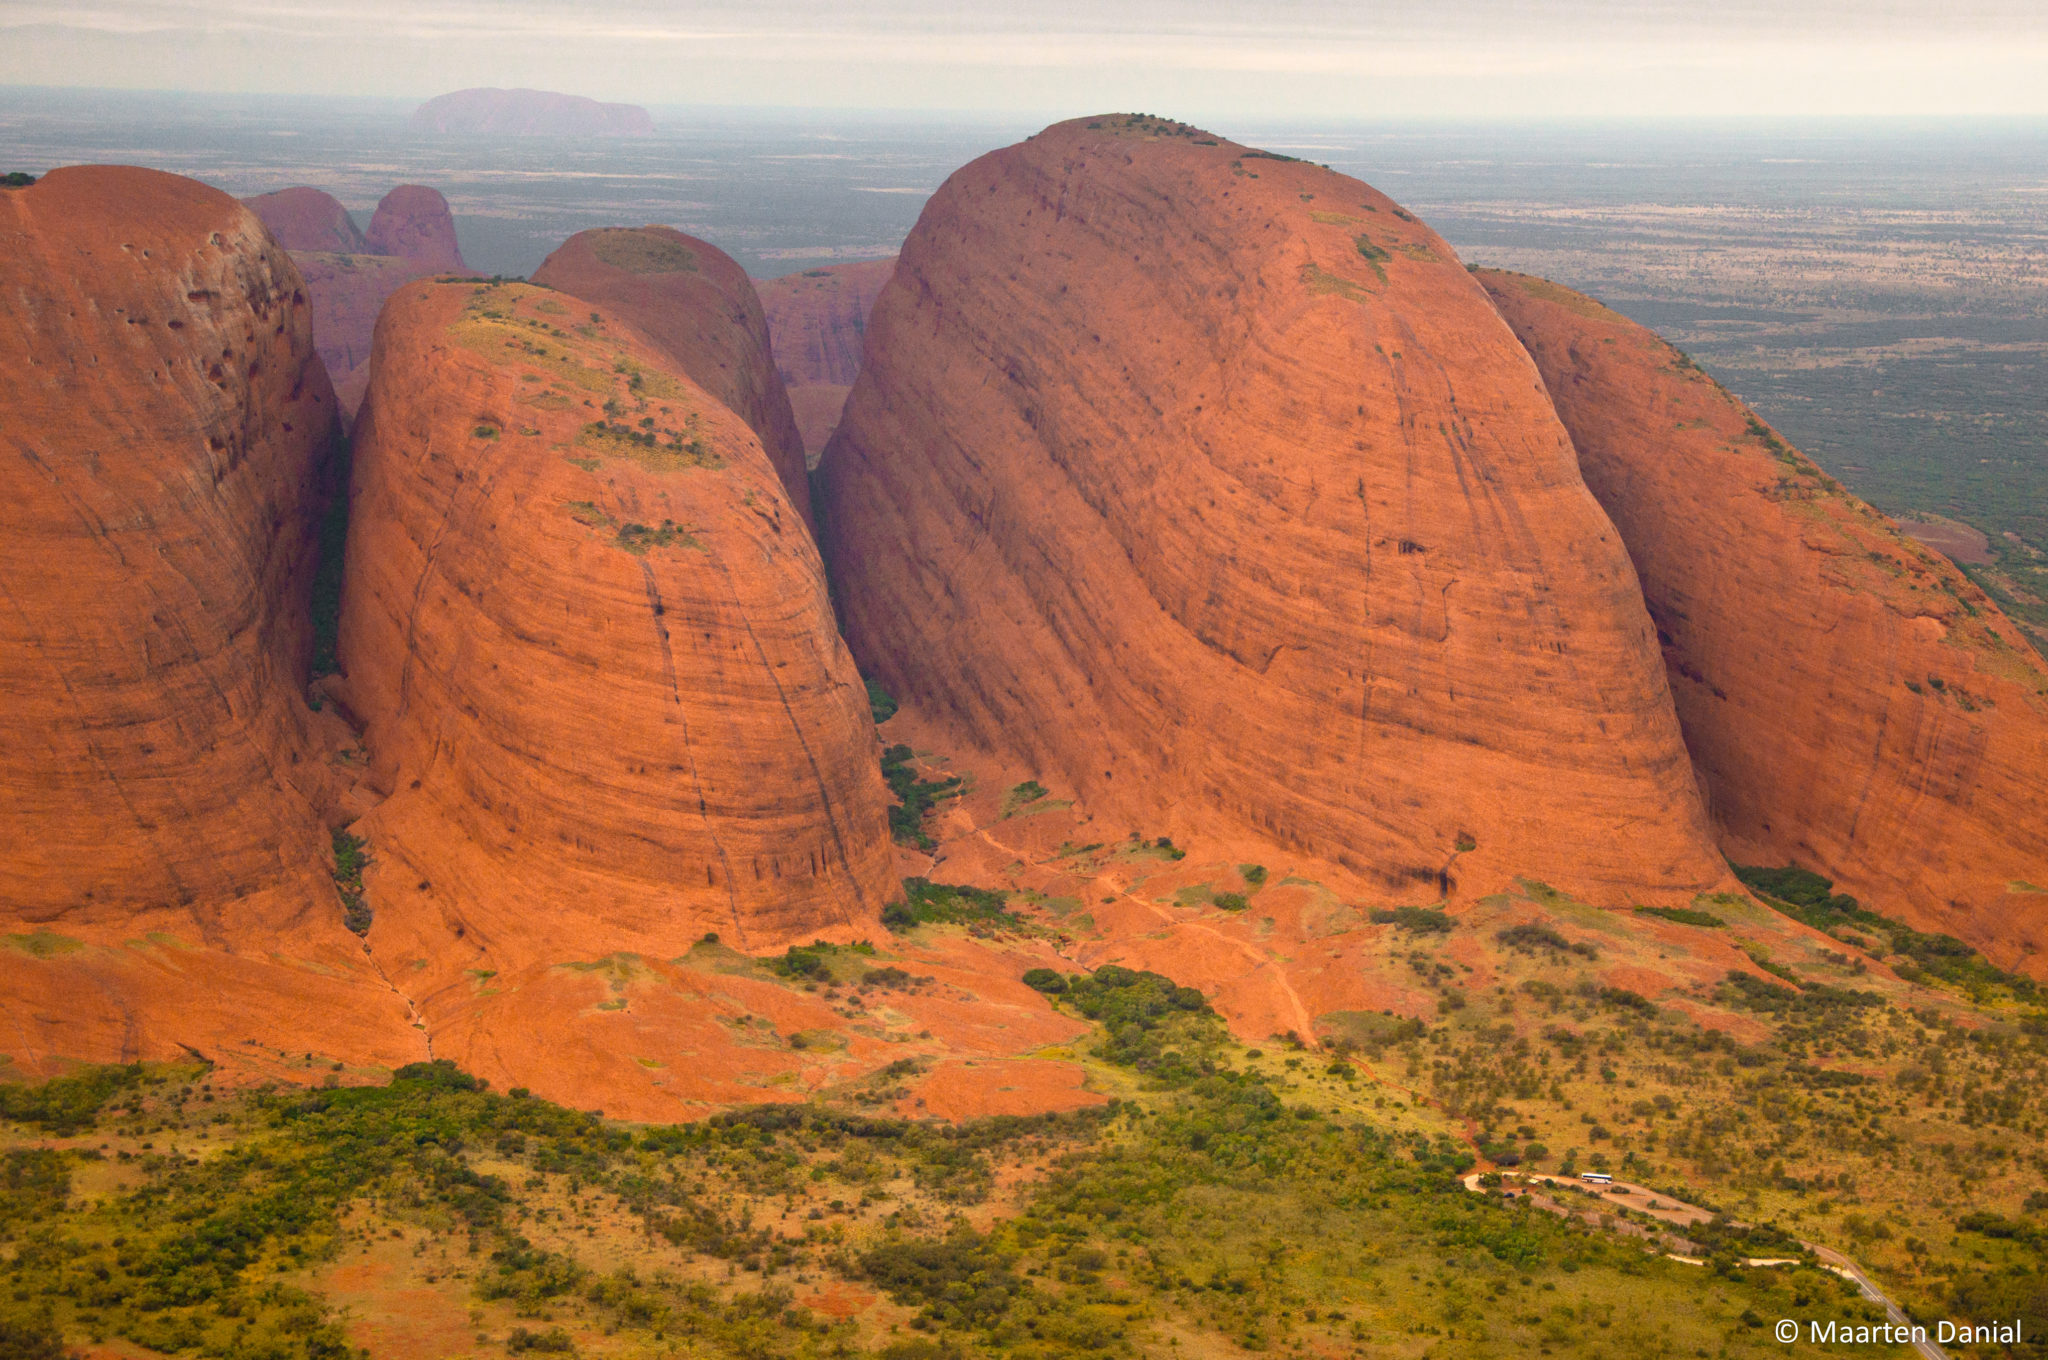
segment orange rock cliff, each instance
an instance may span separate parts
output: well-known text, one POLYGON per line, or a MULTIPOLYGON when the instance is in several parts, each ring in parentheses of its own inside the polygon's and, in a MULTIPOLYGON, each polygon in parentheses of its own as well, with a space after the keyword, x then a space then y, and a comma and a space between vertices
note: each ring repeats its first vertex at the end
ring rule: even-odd
POLYGON ((762 282, 758 287, 780 373, 808 453, 815 460, 833 432, 860 366, 865 330, 873 305, 895 268, 895 257, 807 270, 762 282))
POLYGON ((1349 868, 1391 899, 1488 892, 1524 874, 1601 903, 1675 899, 1728 881, 1699 799, 1638 583, 1618 535, 1587 490, 1533 365, 1448 245, 1388 198, 1358 181, 1162 121, 1117 116, 1067 122, 961 169, 929 203, 872 315, 863 367, 820 469, 822 542, 862 667, 985 750, 1045 774, 1135 827, 1251 834, 1349 868))
POLYGON ((58 1055, 106 1060, 174 1057, 277 1036, 376 1062, 410 1057, 405 1013, 345 928, 320 811, 336 787, 323 745, 334 735, 303 701, 310 647, 307 612, 319 478, 337 432, 334 399, 310 338, 308 302, 296 268, 254 214, 223 193, 180 177, 129 167, 74 167, 0 198, 0 394, 9 485, 0 512, 0 812, 7 843, 0 866, 0 1047, 30 1071, 58 1055))
POLYGON ((876 740, 864 688, 833 625, 819 556, 752 430, 616 317, 538 286, 416 283, 398 290, 379 322, 368 395, 357 427, 340 654, 343 704, 366 725, 373 785, 391 795, 354 828, 370 842, 371 947, 419 1007, 440 1055, 534 1085, 577 1016, 549 999, 560 968, 614 956, 676 957, 708 932, 753 953, 824 933, 869 936, 896 886, 876 740))
POLYGON ((551 254, 532 277, 534 282, 594 303, 637 328, 672 365, 749 424, 767 452, 793 504, 808 524, 812 514, 804 445, 773 358, 761 302, 743 268, 716 247, 668 227, 653 226, 636 229, 600 229, 577 233, 551 254))
POLYGON ((1530 276, 1484 271, 1482 281, 1535 360, 1577 448, 1584 477, 1627 543, 1657 625, 1682 727, 1725 849, 1739 862, 1806 864, 1885 913, 1963 938, 1999 963, 2048 974, 2048 668, 1995 605, 1948 560, 1918 544, 1835 482, 1659 336, 1582 295, 1530 276))

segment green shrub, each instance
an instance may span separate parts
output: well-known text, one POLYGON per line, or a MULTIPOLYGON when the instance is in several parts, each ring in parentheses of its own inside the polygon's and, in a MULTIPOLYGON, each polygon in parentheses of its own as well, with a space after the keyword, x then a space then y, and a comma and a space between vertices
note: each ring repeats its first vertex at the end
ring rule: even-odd
POLYGON ((1648 1015, 1655 1015, 1658 1009, 1652 1001, 1631 990, 1610 986, 1601 986, 1596 993, 1597 999, 1603 1004, 1636 1011, 1648 1015))
POLYGON ((122 1065, 89 1066, 38 1084, 0 1084, 0 1117, 39 1127, 54 1135, 72 1135, 91 1127, 103 1106, 118 1094, 138 1088, 146 1080, 146 1070, 141 1063, 122 1065))
POLYGON ((898 704, 876 680, 868 679, 865 683, 873 721, 879 726, 895 715, 899 708, 898 704))
POLYGON ((1012 928, 1022 923, 1007 908, 1007 897, 999 892, 966 885, 936 884, 919 876, 904 880, 905 900, 885 908, 882 919, 884 926, 897 932, 922 924, 994 924, 1012 928))
POLYGON ((1452 921, 1442 909, 1411 906, 1400 906, 1390 909, 1374 908, 1369 911, 1369 919, 1375 923, 1394 925, 1398 929, 1420 934, 1448 934, 1452 929, 1452 921))
MULTIPOLYGON (((31 1316, 11 1317, 0 1313, 0 1358, 7 1360, 65 1360, 78 1354, 66 1347, 61 1335, 47 1311, 31 1316)), ((17 187, 10 182, 17 177, 10 174, 4 182, 5 187, 17 187)))
POLYGON ((1838 988, 1818 984, 1789 987, 1767 982, 1748 973, 1732 970, 1725 977, 1722 999, 1732 1004, 1766 1012, 1782 1014, 1881 1007, 1885 1004, 1879 993, 1838 988))
POLYGON ((2039 994, 2035 981, 1997 968, 1962 941, 1942 933, 1924 933, 1863 907, 1852 895, 1832 893, 1833 881, 1793 863, 1780 868, 1732 865, 1741 881, 1772 907, 1830 935, 1850 925, 1884 936, 1892 952, 1910 959, 1910 968, 1900 970, 1904 976, 1915 967, 1927 976, 1970 990, 1999 987, 2026 1001, 2039 994))
POLYGON ((435 1059, 404 1065, 393 1073, 394 1085, 406 1084, 432 1092, 453 1093, 477 1093, 488 1089, 488 1082, 464 1072, 451 1059, 435 1059))
POLYGON ((1212 904, 1219 909, 1233 912, 1246 910, 1250 904, 1249 899, 1243 894, 1232 892, 1216 893, 1212 899, 1212 904))
POLYGON ((901 1306, 922 1308, 921 1321, 959 1327, 987 1326, 1001 1318, 1027 1286, 1013 1268, 1014 1256, 994 1249, 986 1238, 963 1225, 944 1240, 908 1240, 885 1243, 861 1255, 857 1262, 862 1273, 901 1306))
POLYGON ((331 831, 331 840, 335 863, 333 879, 344 908, 344 925, 358 935, 366 935, 374 916, 365 899, 363 872, 369 862, 367 841, 340 827, 331 831))
POLYGON ((892 834, 898 842, 929 851, 937 845, 923 829, 924 818, 940 798, 956 795, 962 781, 956 776, 936 781, 920 780, 908 764, 915 754, 911 747, 899 744, 886 748, 882 760, 882 773, 892 792, 899 801, 889 812, 892 834))
POLYGON ((1496 932, 1495 939, 1509 948, 1531 953, 1540 949, 1560 953, 1570 953, 1589 959, 1597 958, 1597 947, 1589 943, 1569 941, 1554 929, 1537 923, 1523 923, 1496 932))
POLYGON ((1048 995, 1058 995, 1068 990, 1068 984, 1065 978, 1055 970, 1041 967, 1028 970, 1022 975, 1022 981, 1025 985, 1048 995))
POLYGON ((1692 926, 1710 928, 1724 928, 1726 923, 1723 919, 1708 912, 1688 908, 1639 906, 1634 909, 1635 914, 1654 917, 1692 926))
MULTIPOLYGON (((0 1156, 0 1231, 12 1223, 34 1223, 44 1221, 64 1209, 70 1190, 70 1175, 63 1155, 50 1149, 11 1149, 0 1156)), ((0 1358, 8 1353, 1 1347, 0 1358)))
POLYGON ((1265 866, 1258 864, 1240 864, 1238 868, 1240 875, 1249 887, 1256 889, 1264 885, 1268 878, 1268 871, 1265 866))
POLYGON ((1106 1061, 1134 1068, 1170 1086, 1186 1085, 1214 1068, 1207 1056, 1225 1039, 1224 1027, 1199 990, 1178 985, 1164 975, 1106 964, 1091 974, 1076 975, 1068 981, 1067 1001, 1085 1017, 1103 1025, 1107 1034, 1099 1053, 1106 1061))
POLYGON ((551 1328, 544 1332, 536 1332, 523 1327, 515 1327, 507 1338, 506 1348, 509 1353, 518 1354, 530 1352, 553 1353, 571 1353, 574 1348, 569 1334, 560 1327, 551 1328))
POLYGON ((772 971, 784 977, 795 979, 828 980, 832 974, 826 958, 835 948, 819 940, 808 946, 788 946, 784 955, 766 960, 766 966, 772 971))

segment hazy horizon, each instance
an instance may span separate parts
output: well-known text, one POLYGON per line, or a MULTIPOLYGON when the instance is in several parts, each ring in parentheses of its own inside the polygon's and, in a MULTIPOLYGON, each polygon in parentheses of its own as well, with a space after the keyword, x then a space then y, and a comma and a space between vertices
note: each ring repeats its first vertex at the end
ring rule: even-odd
POLYGON ((309 0, 86 0, 85 4, 14 0, 0 15, 15 69, 36 73, 35 86, 311 96, 353 94, 415 100, 470 86, 534 87, 647 105, 973 111, 1156 109, 1193 119, 1248 115, 1323 119, 1400 117, 2048 114, 2048 9, 2025 0, 1733 1, 1711 9, 1627 0, 1451 0, 1426 9, 1335 0, 1141 0, 1110 13, 1080 3, 962 4, 933 0, 756 0, 621 0, 599 14, 556 0, 364 0, 346 7, 309 0))

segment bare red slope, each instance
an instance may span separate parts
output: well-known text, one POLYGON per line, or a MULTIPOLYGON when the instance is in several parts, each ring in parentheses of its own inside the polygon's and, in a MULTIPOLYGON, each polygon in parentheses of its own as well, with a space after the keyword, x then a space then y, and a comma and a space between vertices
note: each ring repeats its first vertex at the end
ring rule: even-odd
POLYGON ((1584 296, 1536 278, 1488 271, 1481 279, 1536 361, 1578 449, 1583 473, 1627 542, 1658 625, 1680 719, 1725 846, 1739 862, 1806 864, 1886 913, 1966 939, 2000 963, 2048 972, 2048 669, 1991 601, 1946 559, 1910 539, 1785 443, 1749 410, 1655 334, 1584 296))

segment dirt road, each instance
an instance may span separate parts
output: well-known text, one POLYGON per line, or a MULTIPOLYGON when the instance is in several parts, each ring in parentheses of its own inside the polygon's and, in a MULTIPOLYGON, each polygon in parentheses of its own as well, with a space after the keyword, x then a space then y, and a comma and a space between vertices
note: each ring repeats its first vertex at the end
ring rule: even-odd
MULTIPOLYGON (((1601 1204, 1630 1209, 1681 1229, 1713 1220, 1714 1213, 1621 1179, 1602 1186, 1577 1178, 1538 1173, 1501 1172, 1503 1191, 1513 1183, 1525 1188, 1536 1184, 1584 1194, 1601 1204)), ((1802 1241, 1798 1245, 1814 1254, 1823 1267, 1855 1283, 1864 1299, 1881 1305, 1892 1325, 1909 1329, 1915 1326, 1894 1300, 1885 1295, 1855 1261, 1830 1248, 1802 1241)), ((1950 1360, 1946 1352, 1932 1340, 1917 1340, 1910 1343, 1915 1353, 1927 1360, 1950 1360)), ((1769 1267, 1795 1263, 1787 1258, 1743 1258, 1739 1264, 1751 1267, 1769 1267)), ((1564 1202, 1544 1203, 1543 1198, 1531 1197, 1544 1207, 1569 1216, 1574 1210, 1564 1202)), ((1467 1190, 1483 1193, 1480 1172, 1462 1177, 1467 1190)), ((1703 1259, 1667 1252, 1674 1259, 1704 1265, 1703 1259)))

